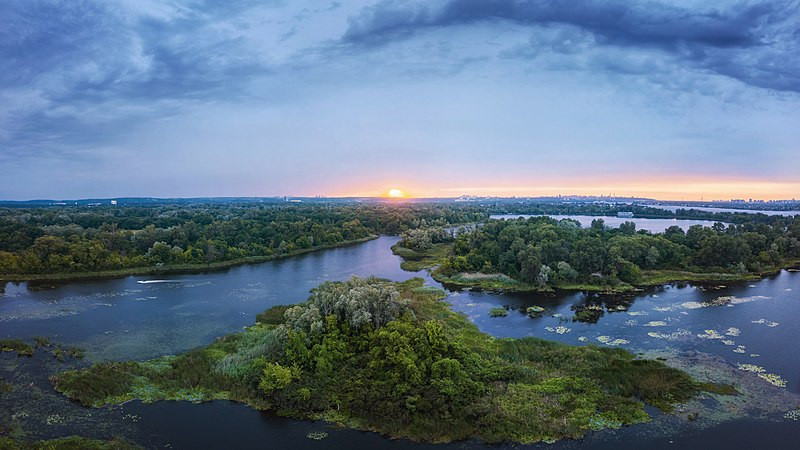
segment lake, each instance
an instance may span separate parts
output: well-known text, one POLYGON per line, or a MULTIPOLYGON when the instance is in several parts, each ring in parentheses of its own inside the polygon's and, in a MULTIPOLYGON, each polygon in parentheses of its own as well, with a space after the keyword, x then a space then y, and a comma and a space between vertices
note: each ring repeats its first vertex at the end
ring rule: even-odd
MULTIPOLYGON (((650 424, 592 433, 582 440, 536 445, 529 448, 586 449, 705 447, 795 448, 800 424, 774 412, 757 419, 740 407, 743 403, 768 410, 776 405, 800 405, 800 355, 792 344, 800 341, 800 273, 784 272, 759 282, 708 286, 670 285, 622 297, 580 293, 538 294, 508 294, 471 291, 450 291, 448 300, 456 311, 466 314, 481 330, 499 337, 534 336, 579 345, 614 345, 648 356, 676 356, 694 370, 717 371, 723 376, 741 377, 742 386, 760 394, 721 406, 708 399, 696 402, 704 411, 696 422, 656 413, 650 424), (778 388, 748 372, 737 369, 737 364, 755 365, 785 381, 786 388, 778 388), (572 322, 573 308, 591 307, 603 309, 597 323, 572 322), (547 308, 542 316, 532 320, 522 311, 533 304, 547 308), (488 311, 499 305, 510 309, 509 316, 490 319, 488 311)), ((186 351, 253 323, 256 314, 274 305, 305 301, 309 290, 324 280, 342 280, 354 275, 374 275, 398 281, 421 275, 429 285, 439 285, 424 272, 404 272, 390 248, 399 238, 385 236, 369 242, 256 265, 242 266, 211 273, 164 277, 135 277, 67 283, 49 287, 8 284, 0 298, 0 336, 28 338, 41 334, 61 343, 86 348, 88 361, 143 359, 186 351)), ((74 434, 103 438, 119 435, 153 448, 233 448, 273 446, 277 448, 427 449, 488 448, 478 441, 444 445, 421 445, 402 440, 388 440, 375 433, 338 429, 325 423, 284 419, 239 404, 221 401, 196 404, 186 402, 130 403, 99 409, 84 408, 53 391, 47 377, 75 363, 59 363, 41 350, 32 359, 0 354, 0 376, 16 385, 28 386, 0 397, 0 425, 30 432, 30 437, 53 437, 74 434), (310 431, 327 431, 330 437, 316 442, 305 437, 310 431)))
MULTIPOLYGON (((625 222, 632 222, 636 224, 637 229, 643 229, 655 233, 663 232, 668 228, 672 226, 678 226, 685 230, 694 225, 711 226, 716 222, 705 220, 671 219, 635 218, 625 218, 613 216, 564 215, 546 215, 558 220, 567 219, 577 220, 585 228, 590 226, 593 220, 598 219, 603 219, 606 226, 616 228, 625 222)), ((524 218, 541 216, 543 215, 506 214, 490 215, 490 219, 509 219, 524 218)))

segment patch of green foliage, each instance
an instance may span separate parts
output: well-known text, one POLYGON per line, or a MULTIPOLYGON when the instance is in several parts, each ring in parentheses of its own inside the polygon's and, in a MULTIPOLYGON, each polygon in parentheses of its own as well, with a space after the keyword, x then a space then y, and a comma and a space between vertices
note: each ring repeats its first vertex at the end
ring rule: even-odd
POLYGON ((14 386, 11 384, 0 378, 0 394, 6 394, 11 392, 14 390, 14 386))
POLYGON ((256 322, 267 325, 279 325, 284 323, 284 314, 287 309, 291 307, 286 305, 280 305, 269 309, 261 313, 257 314, 256 318, 256 322))
POLYGON ((67 354, 71 357, 75 359, 83 359, 85 356, 85 350, 79 347, 72 346, 67 348, 67 354))
MULTIPOLYGON (((402 258, 401 267, 404 270, 413 272, 436 267, 450 254, 452 246, 448 243, 444 242, 438 242, 423 249, 413 250, 403 246, 408 244, 407 240, 402 240, 390 248, 394 254, 402 258)), ((423 232, 426 230, 413 230, 416 232, 423 232)))
POLYGON ((5 352, 16 352, 18 356, 25 356, 30 357, 34 355, 35 351, 34 346, 20 339, 2 339, 0 342, 0 351, 5 352))
POLYGON ((490 317, 496 318, 497 317, 505 317, 509 315, 508 310, 502 307, 495 307, 497 308, 492 308, 489 313, 490 317))
POLYGON ((34 342, 37 347, 48 347, 52 344, 51 343, 47 337, 41 336, 34 336, 34 342))
POLYGON ((74 436, 48 440, 30 441, 21 440, 0 436, 0 448, 11 450, 128 450, 143 449, 141 447, 119 438, 106 441, 74 436))
POLYGON ((728 384, 714 383, 707 382, 709 383, 698 383, 697 386, 698 390, 714 394, 723 395, 738 395, 739 393, 737 389, 733 386, 728 384))
POLYGON ((475 438, 490 442, 509 441, 526 443, 580 437, 590 430, 639 423, 650 419, 643 409, 645 402, 666 411, 691 397, 698 389, 689 376, 658 361, 640 360, 624 350, 591 346, 575 347, 539 339, 497 339, 481 332, 463 316, 451 311, 443 301, 444 292, 423 285, 421 278, 395 284, 386 280, 354 278, 347 282, 325 283, 314 290, 307 303, 283 310, 284 320, 278 325, 277 310, 262 317, 273 317, 236 334, 221 338, 209 346, 180 355, 143 362, 101 363, 84 370, 63 372, 53 377, 56 389, 86 405, 100 406, 137 398, 147 401, 174 399, 197 401, 227 398, 297 418, 322 419, 352 427, 420 441, 439 442, 475 438))
POLYGON ((755 217, 749 222, 728 225, 717 223, 710 227, 695 225, 686 231, 675 225, 660 233, 637 230, 634 223, 628 221, 617 228, 608 228, 600 217, 592 221, 591 226, 583 228, 574 220, 545 217, 531 217, 508 220, 491 220, 476 228, 453 237, 451 254, 440 257, 435 276, 437 280, 463 286, 497 287, 497 280, 464 275, 479 273, 490 275, 504 275, 520 283, 517 287, 509 283, 509 289, 532 290, 547 288, 571 289, 575 288, 619 292, 630 290, 636 285, 657 284, 673 281, 744 280, 769 273, 796 262, 800 255, 800 218, 787 217, 770 219, 768 224, 755 217))
POLYGON ((595 323, 605 314, 604 310, 602 307, 594 305, 582 305, 574 308, 575 312, 572 318, 572 320, 576 322, 595 323))

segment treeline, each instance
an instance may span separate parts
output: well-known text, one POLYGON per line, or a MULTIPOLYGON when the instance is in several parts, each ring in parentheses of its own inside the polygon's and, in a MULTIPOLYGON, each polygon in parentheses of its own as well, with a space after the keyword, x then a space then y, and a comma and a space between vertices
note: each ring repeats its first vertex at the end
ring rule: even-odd
POLYGON ((788 261, 800 259, 800 218, 775 217, 770 223, 753 222, 725 225, 717 222, 713 227, 693 226, 686 231, 676 226, 669 227, 664 233, 653 234, 644 230, 637 231, 634 222, 626 222, 616 229, 607 227, 601 219, 595 219, 589 228, 581 228, 577 221, 552 219, 547 217, 534 217, 526 219, 493 220, 474 230, 459 235, 454 241, 452 256, 445 258, 438 271, 447 276, 467 272, 502 273, 520 281, 543 286, 574 283, 613 284, 620 282, 634 283, 642 279, 642 270, 676 270, 696 272, 758 273, 780 267, 788 261))
POLYGON ((287 255, 299 250, 331 245, 364 238, 376 234, 398 234, 410 229, 484 220, 487 216, 479 208, 440 205, 265 205, 255 204, 224 204, 129 207, 0 209, 0 274, 42 274, 94 272, 138 267, 207 264, 250 257, 287 255))
POLYGON ((787 216, 771 216, 752 210, 754 212, 714 212, 687 208, 679 208, 674 212, 664 209, 641 205, 598 204, 594 203, 527 203, 515 204, 499 203, 488 208, 491 214, 557 215, 581 215, 604 216, 616 216, 620 212, 632 212, 636 217, 645 218, 661 218, 692 219, 716 221, 726 223, 742 223, 755 222, 772 224, 781 222, 787 216))

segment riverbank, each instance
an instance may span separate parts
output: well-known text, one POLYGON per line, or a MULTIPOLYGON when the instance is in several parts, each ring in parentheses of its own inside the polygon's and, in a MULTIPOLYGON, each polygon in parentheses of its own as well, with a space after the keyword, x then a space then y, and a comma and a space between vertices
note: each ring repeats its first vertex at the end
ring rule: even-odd
POLYGON ((393 253, 404 259, 401 268, 412 272, 426 269, 430 270, 433 279, 451 289, 474 289, 492 291, 527 292, 583 291, 616 294, 630 293, 644 288, 682 282, 704 284, 726 282, 737 282, 756 281, 776 274, 785 269, 792 269, 800 266, 800 260, 785 261, 781 266, 755 273, 740 273, 698 272, 671 270, 642 270, 642 278, 634 283, 621 282, 615 285, 583 283, 561 283, 541 285, 524 283, 501 273, 460 273, 450 276, 442 274, 437 268, 452 249, 452 244, 438 244, 426 252, 419 252, 403 247, 399 243, 391 247, 393 253))
POLYGON ((363 238, 345 241, 333 244, 318 246, 306 249, 301 249, 280 255, 253 256, 224 261, 220 261, 208 264, 186 264, 154 267, 156 266, 126 268, 106 271, 77 273, 35 274, 0 274, 0 289, 4 288, 6 282, 68 282, 72 281, 127 277, 128 276, 161 275, 170 275, 200 273, 225 269, 242 265, 255 264, 288 258, 322 250, 344 247, 354 245, 376 239, 379 235, 370 235, 363 238))

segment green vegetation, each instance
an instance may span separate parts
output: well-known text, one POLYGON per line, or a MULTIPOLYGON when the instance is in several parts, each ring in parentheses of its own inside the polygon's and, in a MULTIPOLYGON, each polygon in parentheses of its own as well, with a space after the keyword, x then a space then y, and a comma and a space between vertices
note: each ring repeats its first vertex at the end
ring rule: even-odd
POLYGON ((0 379, 0 394, 6 394, 11 392, 14 390, 14 386, 1 378, 0 379))
POLYGON ((380 233, 398 234, 410 229, 484 220, 487 214, 477 208, 466 206, 424 205, 295 205, 252 203, 215 204, 80 208, 76 207, 60 207, 17 209, 0 209, 0 280, 56 279, 199 270, 262 261, 366 240, 380 233))
POLYGON ((2 339, 0 342, 0 352, 16 352, 18 356, 26 356, 30 357, 34 355, 35 349, 32 344, 27 343, 20 339, 2 339))
POLYGON ((574 347, 538 339, 497 339, 482 333, 463 316, 451 311, 443 301, 444 292, 424 285, 420 278, 398 283, 372 278, 354 278, 346 282, 327 282, 314 289, 306 304, 277 308, 260 315, 257 323, 242 332, 220 338, 211 345, 179 355, 142 362, 115 362, 96 364, 87 369, 60 373, 52 378, 57 390, 89 407, 123 402, 136 397, 148 402, 163 399, 201 401, 227 398, 296 418, 322 419, 346 426, 422 441, 442 442, 473 437, 489 442, 512 441, 524 443, 582 436, 589 430, 646 422, 645 403, 670 411, 675 403, 685 401, 697 391, 697 386, 686 374, 657 361, 640 360, 620 348, 574 347))
POLYGON ((489 313, 490 317, 504 317, 508 316, 508 312, 505 308, 499 307, 495 307, 497 308, 492 308, 489 313))
POLYGON ((34 342, 37 347, 49 347, 51 344, 48 338, 47 337, 39 336, 34 336, 34 342))
POLYGON ((706 382, 708 383, 698 383, 698 389, 709 393, 721 395, 738 395, 739 393, 737 389, 733 385, 706 382))
POLYGON ((528 317, 535 318, 541 316, 546 310, 546 309, 540 306, 536 306, 527 307, 526 309, 526 313, 530 316, 528 317))
MULTIPOLYGON (((581 289, 621 292, 633 290, 634 286, 660 284, 671 281, 729 281, 750 279, 791 265, 800 259, 800 218, 776 218, 767 223, 756 221, 726 226, 718 222, 712 227, 692 226, 685 232, 675 225, 661 233, 637 232, 632 222, 627 222, 615 229, 606 228, 602 219, 595 219, 589 228, 582 228, 573 220, 558 220, 547 217, 532 217, 527 219, 491 220, 476 229, 461 233, 453 240, 449 256, 438 256, 438 266, 432 275, 438 280, 449 285, 514 290, 581 289)), ((580 314, 587 317, 591 312, 580 314)))
POLYGON ((31 442, 0 436, 0 448, 11 450, 132 450, 143 448, 121 439, 114 439, 107 441, 91 439, 74 436, 49 440, 31 441, 31 442))
POLYGON ((402 235, 402 239, 392 247, 393 253, 403 258, 401 268, 408 271, 417 271, 432 268, 439 264, 441 260, 450 254, 451 248, 449 244, 454 240, 455 234, 440 227, 430 227, 410 230, 402 235))

